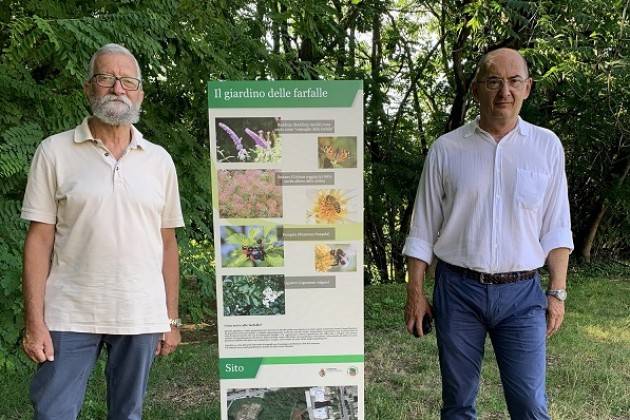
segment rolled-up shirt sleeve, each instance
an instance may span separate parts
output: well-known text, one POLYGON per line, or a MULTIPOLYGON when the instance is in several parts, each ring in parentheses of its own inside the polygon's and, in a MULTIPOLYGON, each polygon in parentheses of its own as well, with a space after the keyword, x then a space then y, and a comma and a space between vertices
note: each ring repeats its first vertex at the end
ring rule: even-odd
POLYGON ((555 162, 552 172, 550 183, 544 198, 544 211, 542 219, 540 238, 540 244, 546 256, 552 250, 558 248, 563 248, 574 249, 571 227, 567 182, 565 170, 565 162, 564 151, 558 139, 558 145, 555 162))
POLYGON ((433 257, 433 247, 443 220, 443 213, 441 199, 443 195, 443 190, 439 164, 438 154, 435 144, 427 154, 417 191, 413 214, 411 220, 410 229, 402 253, 407 256, 418 259, 430 264, 433 257))

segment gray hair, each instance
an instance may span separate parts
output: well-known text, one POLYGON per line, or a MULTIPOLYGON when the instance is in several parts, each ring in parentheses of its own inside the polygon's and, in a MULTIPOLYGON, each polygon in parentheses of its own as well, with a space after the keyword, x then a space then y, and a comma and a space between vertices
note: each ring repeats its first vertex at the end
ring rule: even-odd
POLYGON ((113 43, 110 43, 103 46, 96 51, 91 58, 88 66, 87 79, 85 80, 89 81, 94 76, 95 64, 97 58, 102 55, 113 54, 119 54, 126 55, 132 58, 135 65, 136 66, 137 78, 141 80, 142 79, 140 67, 138 62, 132 53, 126 48, 121 45, 113 43))

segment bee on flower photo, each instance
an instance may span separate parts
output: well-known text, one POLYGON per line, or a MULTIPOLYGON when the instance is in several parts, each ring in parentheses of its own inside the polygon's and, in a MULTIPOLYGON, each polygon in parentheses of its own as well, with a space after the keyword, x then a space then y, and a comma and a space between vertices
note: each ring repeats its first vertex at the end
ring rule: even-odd
POLYGON ((358 217, 356 200, 351 191, 338 189, 325 189, 321 190, 307 190, 307 201, 311 204, 306 214, 307 223, 324 224, 334 224, 354 222, 358 217))
POLYGON ((317 244, 314 249, 314 264, 316 272, 341 272, 356 271, 357 267, 356 254, 356 248, 350 244, 317 244))

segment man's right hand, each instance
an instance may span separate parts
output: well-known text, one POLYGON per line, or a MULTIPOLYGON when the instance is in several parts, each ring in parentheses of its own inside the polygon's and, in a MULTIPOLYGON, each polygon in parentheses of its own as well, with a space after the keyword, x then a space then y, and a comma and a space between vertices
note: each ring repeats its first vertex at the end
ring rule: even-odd
POLYGON ((47 361, 54 361, 54 349, 51 336, 48 328, 44 325, 39 325, 37 326, 27 326, 22 343, 24 351, 29 358, 35 362, 40 363, 47 361))
POLYGON ((413 335, 420 337, 424 336, 425 332, 422 326, 425 313, 432 317, 432 308, 424 294, 423 287, 424 277, 428 264, 424 261, 411 257, 407 257, 407 265, 409 280, 407 287, 407 301, 405 307, 405 321, 408 332, 413 335))
POLYGON ((432 316, 432 309, 425 295, 421 293, 414 293, 408 290, 407 301, 405 307, 405 320, 407 329, 410 334, 421 337, 425 334, 422 325, 425 314, 432 316))

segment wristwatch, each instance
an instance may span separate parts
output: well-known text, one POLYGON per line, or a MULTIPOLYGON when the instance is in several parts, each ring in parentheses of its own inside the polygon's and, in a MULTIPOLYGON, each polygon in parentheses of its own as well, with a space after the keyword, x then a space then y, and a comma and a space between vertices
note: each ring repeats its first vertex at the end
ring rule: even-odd
POLYGON ((181 319, 179 318, 175 318, 177 319, 169 319, 169 325, 172 327, 180 328, 182 325, 181 319))
POLYGON ((565 289, 557 289, 555 290, 547 290, 546 295, 548 296, 552 296, 563 302, 567 299, 567 293, 565 289))

